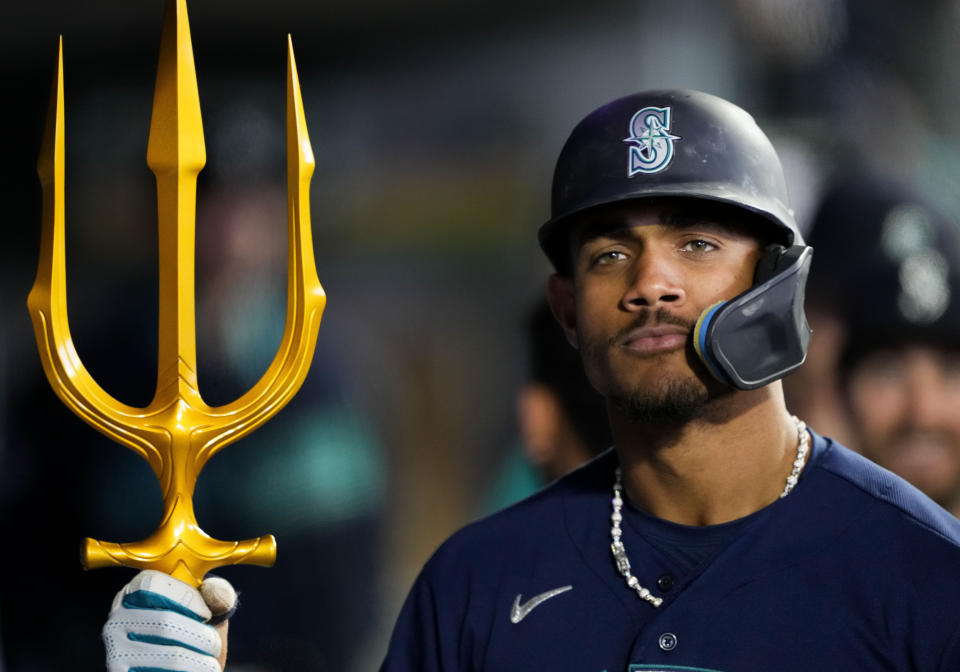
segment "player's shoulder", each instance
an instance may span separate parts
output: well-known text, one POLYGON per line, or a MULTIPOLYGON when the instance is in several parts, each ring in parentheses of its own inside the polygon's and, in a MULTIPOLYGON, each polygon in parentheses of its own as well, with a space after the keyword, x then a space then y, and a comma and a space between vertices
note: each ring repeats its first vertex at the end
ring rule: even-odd
POLYGON ((615 452, 611 449, 535 493, 495 513, 468 524, 454 533, 444 541, 427 563, 427 570, 435 570, 441 567, 455 567, 462 571, 479 562, 485 567, 495 566, 503 555, 504 561, 516 564, 519 558, 532 557, 549 549, 557 550, 559 540, 567 539, 565 507, 569 507, 572 498, 590 497, 607 499, 609 495, 609 475, 613 471, 616 460, 615 452))
POLYGON ((960 551, 960 521, 907 481, 836 441, 815 435, 815 439, 824 442, 822 455, 819 461, 818 467, 842 483, 859 493, 863 508, 892 526, 902 525, 907 526, 932 539, 938 539, 960 551))

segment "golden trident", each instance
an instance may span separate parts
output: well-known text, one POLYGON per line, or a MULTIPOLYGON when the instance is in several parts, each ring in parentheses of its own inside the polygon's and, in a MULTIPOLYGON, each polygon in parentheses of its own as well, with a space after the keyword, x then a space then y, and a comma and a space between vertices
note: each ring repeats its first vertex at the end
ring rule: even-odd
POLYGON ((160 526, 150 537, 135 543, 114 543, 85 539, 81 560, 86 569, 120 565, 160 570, 196 586, 212 568, 230 564, 273 565, 277 543, 272 535, 236 542, 213 539, 197 525, 192 499, 197 477, 208 460, 228 444, 252 432, 280 410, 296 393, 308 372, 326 299, 316 273, 309 215, 309 184, 314 168, 291 41, 289 35, 286 106, 288 225, 288 271, 286 323, 278 353, 261 379, 242 397, 224 406, 210 407, 200 398, 196 370, 194 263, 196 179, 206 160, 198 92, 185 0, 166 1, 146 163, 156 176, 159 223, 159 334, 157 386, 153 401, 143 409, 122 404, 104 391, 86 371, 75 349, 67 320, 64 238, 64 116, 62 36, 60 40, 57 69, 37 168, 43 188, 42 235, 37 277, 27 300, 45 373, 55 392, 72 411, 105 435, 131 449, 147 461, 160 481, 165 505, 160 526))

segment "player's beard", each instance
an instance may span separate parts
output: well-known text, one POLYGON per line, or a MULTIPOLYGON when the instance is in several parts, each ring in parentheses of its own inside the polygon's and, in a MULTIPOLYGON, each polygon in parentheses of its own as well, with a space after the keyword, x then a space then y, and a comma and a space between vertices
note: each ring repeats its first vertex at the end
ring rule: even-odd
POLYGON ((619 381, 613 373, 608 353, 619 346, 630 332, 651 323, 682 326, 692 330, 695 325, 662 309, 641 313, 634 322, 605 341, 579 336, 587 369, 602 362, 601 368, 607 368, 610 384, 602 391, 609 403, 634 423, 646 423, 653 422, 680 425, 702 416, 706 413, 711 397, 709 389, 691 370, 688 376, 658 377, 655 385, 648 384, 631 386, 619 381))
POLYGON ((653 390, 648 388, 636 389, 624 395, 611 396, 609 401, 633 423, 643 424, 654 422, 670 425, 681 425, 700 417, 706 412, 709 399, 708 391, 699 381, 691 379, 667 379, 659 389, 653 390))

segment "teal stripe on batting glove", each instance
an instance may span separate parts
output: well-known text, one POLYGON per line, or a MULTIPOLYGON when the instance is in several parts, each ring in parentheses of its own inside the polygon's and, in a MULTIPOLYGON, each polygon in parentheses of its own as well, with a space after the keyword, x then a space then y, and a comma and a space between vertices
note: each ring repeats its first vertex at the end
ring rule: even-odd
POLYGON ((221 650, 220 633, 206 622, 212 615, 199 591, 193 587, 161 572, 146 570, 136 575, 115 597, 108 620, 103 629, 108 672, 223 672, 217 659, 221 650))

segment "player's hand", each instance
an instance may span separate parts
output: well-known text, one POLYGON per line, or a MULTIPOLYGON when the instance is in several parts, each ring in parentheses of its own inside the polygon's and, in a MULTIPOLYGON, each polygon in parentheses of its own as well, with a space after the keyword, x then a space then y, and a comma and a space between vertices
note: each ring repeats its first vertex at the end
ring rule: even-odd
POLYGON ((132 669, 148 669, 160 672, 222 672, 226 656, 226 628, 228 621, 222 617, 231 613, 236 603, 236 593, 227 581, 216 576, 205 580, 199 590, 162 572, 144 569, 114 597, 109 617, 103 629, 108 672, 127 672, 132 669))

